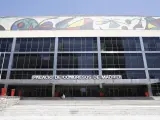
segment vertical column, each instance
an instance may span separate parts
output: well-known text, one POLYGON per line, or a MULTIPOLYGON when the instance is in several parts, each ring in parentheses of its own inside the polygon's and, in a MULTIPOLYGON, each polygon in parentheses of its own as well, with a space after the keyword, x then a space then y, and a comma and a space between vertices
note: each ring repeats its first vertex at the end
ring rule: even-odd
MULTIPOLYGON (((9 80, 10 79, 10 75, 13 61, 13 57, 16 43, 16 38, 13 38, 13 40, 11 50, 9 62, 7 71, 6 80, 9 80)), ((8 88, 8 84, 5 84, 5 88, 8 88)))
POLYGON ((101 54, 101 48, 100 37, 97 37, 97 42, 98 56, 98 63, 99 75, 102 75, 102 67, 101 54))
POLYGON ((53 71, 53 75, 56 75, 57 65, 57 59, 58 55, 57 57, 58 53, 58 37, 56 37, 55 40, 55 44, 54 57, 54 62, 53 71))
MULTIPOLYGON (((55 38, 55 43, 54 56, 54 60, 53 71, 53 75, 56 75, 57 67, 57 61, 58 47, 58 37, 55 38)), ((55 95, 55 84, 52 84, 52 97, 56 96, 55 95)))
POLYGON ((52 84, 52 97, 56 96, 55 95, 55 84, 52 84))
MULTIPOLYGON (((101 53, 101 46, 100 37, 97 37, 97 42, 98 56, 98 65, 99 75, 102 75, 102 66, 101 53)), ((101 89, 103 87, 101 82, 99 86, 101 89)))
POLYGON ((13 60, 15 47, 16 45, 16 38, 13 38, 13 40, 11 50, 9 62, 8 68, 7 72, 6 79, 9 79, 11 71, 13 60))
POLYGON ((143 38, 142 37, 138 38, 140 39, 140 43, 141 47, 143 60, 144 64, 146 77, 148 81, 148 88, 149 96, 153 96, 152 92, 151 83, 149 75, 147 62, 145 52, 143 41, 143 38))

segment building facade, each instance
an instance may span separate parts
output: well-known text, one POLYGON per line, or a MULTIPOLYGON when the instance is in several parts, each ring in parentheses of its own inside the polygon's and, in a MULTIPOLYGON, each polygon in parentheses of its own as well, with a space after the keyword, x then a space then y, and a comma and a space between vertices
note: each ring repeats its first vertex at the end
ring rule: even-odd
POLYGON ((23 17, 25 18, 17 17, 2 17, 0 23, 0 64, 1 72, 0 87, 6 87, 9 96, 11 89, 15 89, 17 96, 21 90, 22 96, 29 97, 47 97, 56 96, 58 92, 63 92, 69 97, 98 97, 100 92, 103 92, 105 97, 116 97, 145 96, 147 91, 150 96, 155 96, 160 95, 160 84, 159 86, 160 70, 160 17, 148 17, 126 16, 76 16, 72 17, 23 17), (122 79, 80 79, 76 80, 68 79, 67 80, 63 79, 55 80, 49 79, 40 79, 36 80, 31 78, 34 75, 91 75, 89 76, 97 75, 101 76, 106 75, 121 75, 122 79))

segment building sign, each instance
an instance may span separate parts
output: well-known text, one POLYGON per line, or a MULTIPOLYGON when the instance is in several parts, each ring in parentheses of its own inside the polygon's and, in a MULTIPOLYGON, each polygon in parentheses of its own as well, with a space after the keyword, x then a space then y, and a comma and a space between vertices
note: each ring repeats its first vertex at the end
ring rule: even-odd
POLYGON ((120 75, 54 75, 56 76, 50 75, 33 75, 31 79, 36 80, 82 80, 80 79, 87 80, 91 80, 89 79, 97 80, 102 79, 100 80, 111 79, 122 79, 122 76, 120 75))

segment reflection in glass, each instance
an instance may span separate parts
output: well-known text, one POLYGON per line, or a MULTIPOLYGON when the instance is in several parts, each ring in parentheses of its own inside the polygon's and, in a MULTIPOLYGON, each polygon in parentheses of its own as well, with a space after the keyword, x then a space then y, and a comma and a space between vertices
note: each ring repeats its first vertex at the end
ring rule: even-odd
POLYGON ((0 55, 0 69, 3 68, 4 69, 8 69, 9 60, 10 58, 10 54, 6 54, 2 53, 0 55))
POLYGON ((149 73, 150 79, 160 79, 160 70, 149 70, 149 73))
POLYGON ((1 76, 1 79, 6 79, 7 73, 7 71, 4 71, 4 70, 0 72, 1 76))
POLYGON ((141 50, 140 41, 138 37, 104 37, 106 38, 102 37, 100 38, 101 42, 101 51, 139 51, 141 50))
POLYGON ((23 52, 27 51, 28 52, 33 51, 31 52, 42 51, 54 51, 55 38, 17 38, 15 49, 16 52, 23 52))
POLYGON ((160 68, 160 53, 146 53, 146 56, 148 68, 160 68))
POLYGON ((11 50, 13 38, 0 38, 0 52, 10 52, 11 50))
POLYGON ((98 68, 98 59, 97 54, 89 53, 66 53, 60 54, 59 52, 58 57, 57 64, 57 68, 98 68))
POLYGON ((160 38, 158 37, 143 37, 144 47, 146 51, 160 51, 160 38))
POLYGON ((102 53, 102 68, 144 68, 143 60, 142 55, 143 54, 137 53, 107 53, 109 54, 105 53, 102 53))
POLYGON ((64 38, 59 38, 58 49, 60 51, 96 51, 97 49, 97 39, 93 37, 94 38, 90 37, 62 37, 64 38))
POLYGON ((54 54, 48 54, 44 53, 42 54, 38 53, 40 54, 16 54, 14 55, 13 64, 13 68, 28 68, 26 69, 31 68, 53 68, 54 54))

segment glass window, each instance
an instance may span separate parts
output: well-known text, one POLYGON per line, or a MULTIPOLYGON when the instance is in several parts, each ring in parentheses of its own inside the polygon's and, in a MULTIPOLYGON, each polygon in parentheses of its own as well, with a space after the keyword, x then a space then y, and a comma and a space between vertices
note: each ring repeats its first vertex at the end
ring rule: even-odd
POLYGON ((14 57, 13 64, 13 68, 27 68, 25 69, 34 68, 44 68, 48 69, 53 68, 54 58, 54 54, 49 54, 45 53, 41 54, 40 53, 38 54, 15 54, 14 57))
POLYGON ((97 40, 96 38, 88 37, 74 37, 76 38, 72 37, 62 37, 64 38, 59 38, 58 49, 60 51, 97 51, 97 40))
POLYGON ((0 52, 11 52, 11 50, 13 38, 0 38, 0 52))
POLYGON ((31 79, 32 77, 32 75, 53 75, 53 71, 11 71, 11 74, 10 79, 31 79))
POLYGON ((4 69, 8 69, 9 60, 10 58, 10 54, 6 54, 2 53, 0 55, 0 69, 3 68, 4 69))
POLYGON ((160 68, 160 53, 146 53, 146 57, 148 66, 148 68, 160 68))
POLYGON ((0 70, 1 79, 6 79, 7 73, 7 71, 3 71, 5 70, 1 71, 0 70))
POLYGON ((143 37, 144 47, 146 51, 160 51, 160 38, 158 37, 143 37))
POLYGON ((53 38, 17 38, 15 49, 16 52, 25 52, 25 51, 29 52, 32 51, 30 52, 45 51, 54 51, 54 49, 55 39, 53 38))
POLYGON ((156 83, 151 84, 153 96, 160 96, 160 82, 156 83))
POLYGON ((57 68, 98 68, 98 58, 97 54, 89 53, 66 53, 60 54, 59 52, 58 57, 57 64, 57 68))
POLYGON ((57 75, 98 75, 98 71, 90 70, 78 70, 70 71, 72 70, 68 71, 65 70, 61 71, 63 70, 58 70, 57 73, 57 75))
POLYGON ((101 43, 101 50, 104 51, 139 51, 141 50, 140 41, 138 37, 106 37, 104 38, 103 36, 101 39, 100 37, 101 43))
POLYGON ((102 53, 102 68, 144 68, 143 60, 142 55, 143 54, 137 53, 102 53))
POLYGON ((122 77, 122 79, 145 79, 146 78, 145 71, 139 70, 116 70, 114 71, 103 71, 102 74, 105 75, 121 75, 122 77))
POLYGON ((160 79, 160 70, 149 70, 149 73, 150 79, 160 79))

